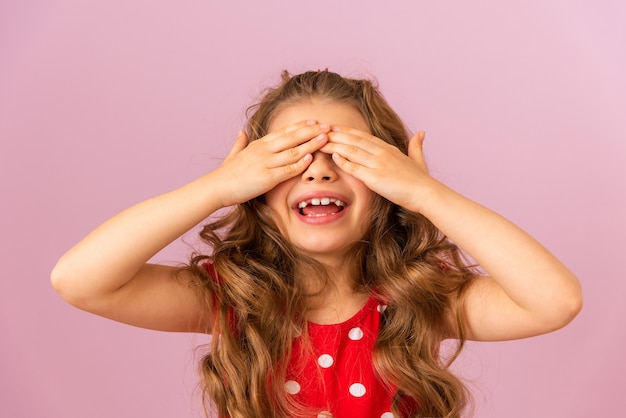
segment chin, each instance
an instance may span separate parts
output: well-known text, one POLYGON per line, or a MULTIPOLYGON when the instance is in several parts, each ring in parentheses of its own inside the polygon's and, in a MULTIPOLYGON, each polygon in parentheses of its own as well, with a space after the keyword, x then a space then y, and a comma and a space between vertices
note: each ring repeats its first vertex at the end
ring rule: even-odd
POLYGON ((326 262, 330 260, 335 260, 335 262, 343 262, 348 252, 353 245, 353 243, 349 245, 328 245, 328 242, 314 244, 312 243, 307 243, 304 245, 301 243, 294 244, 297 250, 303 254, 319 261, 326 262))

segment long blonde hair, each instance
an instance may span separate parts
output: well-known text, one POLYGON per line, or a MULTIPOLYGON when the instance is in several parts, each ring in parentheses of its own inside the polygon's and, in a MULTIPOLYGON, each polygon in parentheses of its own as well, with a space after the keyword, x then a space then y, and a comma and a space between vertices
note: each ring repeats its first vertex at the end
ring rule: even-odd
MULTIPOLYGON (((294 272, 304 265, 316 270, 328 280, 319 264, 299 253, 279 232, 262 195, 234 208, 223 217, 205 226, 200 235, 213 251, 211 255, 193 254, 189 267, 214 315, 212 347, 201 361, 202 384, 205 400, 213 403, 220 417, 242 418, 295 416, 306 410, 287 395, 283 388, 293 340, 306 326, 304 315, 308 295, 294 272)), ((358 276, 357 290, 370 292, 387 302, 373 354, 374 370, 390 388, 397 388, 393 397, 392 410, 396 416, 427 417, 459 417, 467 404, 468 394, 460 380, 448 368, 463 347, 464 333, 462 311, 463 292, 474 275, 458 248, 424 217, 400 207, 377 195, 374 202, 370 224, 363 240, 353 246, 348 260, 358 276), (451 333, 460 337, 456 352, 446 362, 441 359, 439 349, 441 342, 451 333), (420 407, 415 411, 406 411, 406 400, 420 407), (448 323, 450 317, 457 318, 453 324, 448 323)), ((280 86, 266 91, 260 102, 249 109, 247 132, 251 142, 263 137, 276 114, 286 106, 316 97, 352 105, 362 114, 374 135, 407 153, 408 130, 371 81, 345 78, 333 72, 319 71, 293 75, 283 72, 280 86)))

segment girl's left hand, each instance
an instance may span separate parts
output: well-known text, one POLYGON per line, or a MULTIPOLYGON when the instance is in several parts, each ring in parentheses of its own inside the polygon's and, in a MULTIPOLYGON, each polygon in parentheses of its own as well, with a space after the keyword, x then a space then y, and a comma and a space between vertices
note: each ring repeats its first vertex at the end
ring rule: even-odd
POLYGON ((422 147, 426 132, 419 131, 410 140, 408 146, 408 156, 403 153, 396 147, 368 133, 353 128, 334 126, 329 134, 329 141, 320 151, 330 154, 339 168, 363 182, 368 188, 391 201, 412 211, 419 212, 425 200, 419 191, 425 189, 419 185, 431 184, 434 180, 429 174, 423 156, 422 147))
MULTIPOLYGON (((467 339, 483 341, 498 341, 529 337, 553 331, 562 327, 574 318, 581 308, 582 300, 580 284, 575 276, 561 263, 535 240, 514 224, 492 211, 466 198, 429 176, 422 154, 423 132, 419 132, 410 139, 407 156, 395 147, 372 135, 355 129, 343 127, 330 129, 329 141, 319 150, 330 154, 339 168, 361 181, 373 191, 409 210, 423 214, 446 236, 463 250, 491 276, 474 280, 465 292, 462 305, 467 339)), ((453 332, 450 337, 459 338, 453 332)), ((457 318, 451 318, 453 324, 457 318)))

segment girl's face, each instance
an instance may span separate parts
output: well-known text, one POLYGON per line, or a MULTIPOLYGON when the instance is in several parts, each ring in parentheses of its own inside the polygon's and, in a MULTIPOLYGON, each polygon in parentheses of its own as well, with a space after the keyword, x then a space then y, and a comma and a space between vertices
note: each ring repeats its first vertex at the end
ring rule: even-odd
MULTIPOLYGON (((356 242, 362 239, 370 223, 374 193, 359 180, 343 171, 334 163, 329 154, 319 151, 313 154, 313 161, 303 173, 278 185, 265 195, 267 205, 273 210, 273 217, 283 235, 297 248, 304 253, 330 266, 340 265, 348 249, 356 242)), ((304 120, 313 120, 331 125, 349 126, 370 133, 368 125, 359 111, 349 104, 338 102, 331 102, 313 99, 291 105, 278 112, 269 128, 270 132, 304 120)))

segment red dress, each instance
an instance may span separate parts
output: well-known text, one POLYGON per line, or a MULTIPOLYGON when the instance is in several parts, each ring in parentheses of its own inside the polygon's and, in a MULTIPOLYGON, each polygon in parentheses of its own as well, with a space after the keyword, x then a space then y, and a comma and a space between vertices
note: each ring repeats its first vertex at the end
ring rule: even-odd
MULTIPOLYGON (((339 324, 322 325, 308 322, 308 332, 313 352, 302 350, 302 340, 298 337, 294 342, 286 378, 285 391, 298 398, 299 403, 316 411, 311 418, 393 418, 391 411, 391 400, 394 390, 386 387, 374 372, 372 361, 373 348, 380 325, 380 315, 387 307, 371 295, 367 302, 353 317, 339 324)), ((213 278, 218 277, 211 264, 205 265, 213 278)))
POLYGON ((302 404, 312 407, 316 412, 312 417, 323 418, 331 417, 338 418, 358 417, 363 418, 393 418, 390 407, 392 392, 384 386, 373 370, 372 363, 372 351, 378 332, 380 321, 380 314, 387 307, 371 296, 364 306, 351 318, 339 324, 325 325, 309 323, 308 330, 313 351, 301 351, 301 338, 294 340, 293 355, 290 361, 285 389, 290 394, 296 397, 302 404))

